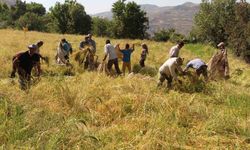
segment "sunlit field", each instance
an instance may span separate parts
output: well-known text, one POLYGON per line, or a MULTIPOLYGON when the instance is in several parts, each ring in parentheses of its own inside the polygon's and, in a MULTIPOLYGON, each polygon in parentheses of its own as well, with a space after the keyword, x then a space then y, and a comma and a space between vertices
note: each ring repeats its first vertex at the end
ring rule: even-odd
MULTIPOLYGON (((72 45, 75 54, 78 50, 79 44, 85 37, 77 35, 64 35, 33 32, 27 32, 12 30, 0 30, 0 145, 0 149, 130 149, 250 149, 250 67, 241 60, 230 54, 229 61, 231 78, 227 80, 212 81, 205 83, 202 79, 198 80, 186 77, 179 77, 183 81, 182 85, 177 83, 170 89, 163 87, 157 89, 158 73, 158 68, 168 57, 169 50, 175 43, 159 43, 151 41, 131 40, 122 39, 122 40, 111 39, 112 44, 120 43, 123 48, 125 43, 136 44, 136 49, 132 56, 132 64, 137 74, 121 77, 111 77, 95 72, 87 72, 71 57, 72 68, 56 65, 54 60, 57 46, 61 38, 66 38, 72 45), (9 78, 12 67, 11 62, 12 56, 18 52, 26 50, 28 45, 43 39, 44 45, 41 49, 41 55, 50 57, 50 64, 42 63, 43 72, 40 80, 35 83, 27 93, 19 89, 18 76, 14 79, 9 78), (146 64, 147 68, 137 71, 140 57, 142 43, 147 43, 149 47, 149 54, 146 64)), ((185 62, 197 57, 201 58, 207 62, 216 49, 208 45, 198 44, 186 44, 181 51, 180 55, 185 58, 185 62)), ((101 63, 104 56, 103 49, 106 38, 92 37, 97 43, 97 52, 101 63)))

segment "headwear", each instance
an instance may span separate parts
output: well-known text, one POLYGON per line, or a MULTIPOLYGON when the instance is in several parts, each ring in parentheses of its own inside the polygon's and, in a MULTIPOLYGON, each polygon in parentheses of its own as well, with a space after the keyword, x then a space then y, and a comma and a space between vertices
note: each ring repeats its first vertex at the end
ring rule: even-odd
POLYGON ((27 47, 30 49, 36 49, 36 45, 34 44, 32 44, 27 47))
POLYGON ((224 42, 220 42, 217 46, 218 47, 225 46, 225 43, 224 42))
POLYGON ((92 34, 88 34, 87 37, 92 37, 92 34))

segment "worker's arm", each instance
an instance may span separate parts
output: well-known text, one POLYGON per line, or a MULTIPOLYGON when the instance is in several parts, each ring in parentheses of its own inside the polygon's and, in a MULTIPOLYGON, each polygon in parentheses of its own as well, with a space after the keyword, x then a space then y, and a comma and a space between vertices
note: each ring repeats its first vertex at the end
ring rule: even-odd
POLYGON ((180 80, 178 80, 177 75, 175 71, 177 68, 177 70, 182 72, 183 74, 183 71, 181 67, 176 64, 176 66, 174 65, 170 67, 170 72, 172 76, 174 81, 178 81, 181 85, 182 83, 182 81, 180 80))
POLYGON ((79 48, 79 50, 84 50, 85 45, 84 42, 81 42, 79 48))
POLYGON ((108 55, 108 50, 106 44, 104 47, 104 51, 105 55, 103 61, 105 61, 108 55))
POLYGON ((175 71, 176 67, 174 66, 170 66, 170 73, 173 78, 173 80, 177 81, 178 79, 177 80, 177 75, 175 71))
POLYGON ((117 43, 116 48, 119 52, 123 52, 122 51, 120 48, 120 44, 118 44, 117 43))
POLYGON ((105 61, 108 55, 106 53, 103 60, 104 61, 105 61))
POLYGON ((131 49, 132 53, 135 49, 135 45, 133 44, 131 49))
POLYGON ((192 67, 192 64, 188 63, 185 68, 184 71, 185 72, 187 72, 190 67, 192 67))

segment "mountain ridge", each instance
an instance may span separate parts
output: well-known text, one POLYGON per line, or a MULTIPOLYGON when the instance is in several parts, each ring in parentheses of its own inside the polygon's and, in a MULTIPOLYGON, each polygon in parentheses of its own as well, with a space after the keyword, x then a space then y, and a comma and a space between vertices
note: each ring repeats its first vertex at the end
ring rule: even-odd
MULTIPOLYGON (((196 4, 191 2, 187 2, 185 3, 180 5, 174 6, 166 6, 160 7, 156 5, 150 4, 145 4, 141 5, 142 10, 146 12, 149 19, 149 28, 148 32, 152 35, 153 33, 163 29, 175 28, 177 32, 186 35, 192 30, 193 23, 193 19, 195 15, 199 10, 199 4, 196 4)), ((107 12, 98 13, 91 16, 112 19, 112 13, 111 11, 105 11, 107 12)))
POLYGON ((0 3, 5 3, 10 6, 15 5, 16 1, 14 0, 0 0, 0 3))

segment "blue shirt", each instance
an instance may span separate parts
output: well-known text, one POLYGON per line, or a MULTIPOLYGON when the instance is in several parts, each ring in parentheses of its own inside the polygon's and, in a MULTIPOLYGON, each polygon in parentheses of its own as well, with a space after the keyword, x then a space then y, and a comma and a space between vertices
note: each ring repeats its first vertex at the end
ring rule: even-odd
POLYGON ((205 62, 204 62, 200 59, 193 59, 195 60, 191 60, 189 63, 188 61, 187 68, 191 68, 189 67, 196 69, 198 69, 203 66, 206 65, 205 62))
POLYGON ((131 55, 133 51, 132 49, 126 49, 128 50, 124 49, 126 50, 122 50, 119 52, 123 53, 123 62, 130 62, 131 56, 131 55))
POLYGON ((71 49, 69 44, 68 43, 64 43, 63 42, 62 47, 66 52, 70 52, 70 48, 71 49))

